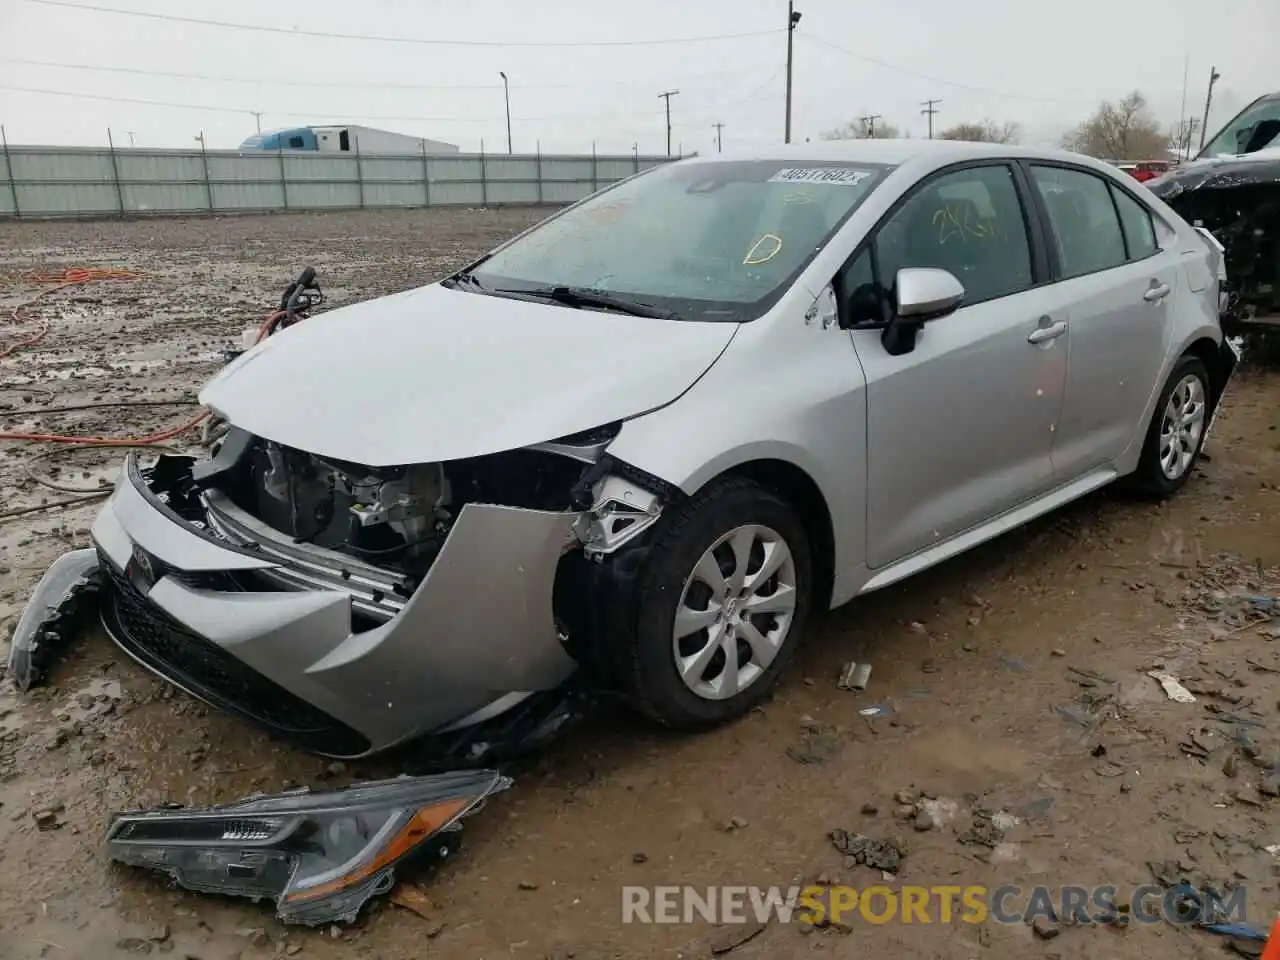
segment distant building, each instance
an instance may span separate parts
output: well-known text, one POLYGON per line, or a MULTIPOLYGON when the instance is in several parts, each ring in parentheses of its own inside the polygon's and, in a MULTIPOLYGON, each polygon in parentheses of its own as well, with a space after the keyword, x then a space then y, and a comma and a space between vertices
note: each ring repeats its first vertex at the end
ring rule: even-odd
POLYGON ((309 126, 257 134, 246 139, 239 148, 244 151, 257 151, 300 150, 326 153, 357 152, 364 154, 450 154, 459 153, 459 147, 453 144, 355 125, 340 126, 309 126))

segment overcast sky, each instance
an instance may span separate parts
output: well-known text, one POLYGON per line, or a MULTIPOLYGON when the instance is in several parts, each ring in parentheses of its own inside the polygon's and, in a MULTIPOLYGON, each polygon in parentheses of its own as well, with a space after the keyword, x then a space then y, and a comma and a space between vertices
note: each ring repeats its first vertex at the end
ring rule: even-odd
MULTIPOLYGON (((256 130, 252 111, 261 111, 263 129, 348 121, 453 142, 468 150, 507 150, 501 70, 510 76, 515 151, 587 151, 663 153, 666 133, 660 92, 672 89, 673 151, 714 151, 716 122, 723 123, 724 148, 780 142, 783 133, 786 0, 471 0, 447 3, 442 0, 85 0, 94 6, 297 30, 443 41, 483 41, 479 46, 304 37, 143 18, 29 0, 0 0, 0 119, 11 143, 103 144, 110 126, 118 145, 188 147, 202 129, 211 148, 233 148, 256 130), (56 96, 30 89, 191 105, 175 107, 56 96), (753 35, 694 42, 619 45, 626 42, 726 36, 753 35), (129 70, 203 75, 214 79, 142 75, 129 70), (114 68, 108 71, 33 64, 17 60, 114 68)), ((985 118, 1022 123, 1026 142, 1050 142, 1105 100, 1140 88, 1166 125, 1179 119, 1186 57, 1191 57, 1186 114, 1201 114, 1210 65, 1220 69, 1211 129, 1260 93, 1280 89, 1279 0, 1165 0, 1161 2, 994 0, 796 0, 803 17, 795 36, 793 139, 801 141, 866 113, 878 113, 920 137, 926 134, 920 101, 940 97, 937 125, 985 118)))

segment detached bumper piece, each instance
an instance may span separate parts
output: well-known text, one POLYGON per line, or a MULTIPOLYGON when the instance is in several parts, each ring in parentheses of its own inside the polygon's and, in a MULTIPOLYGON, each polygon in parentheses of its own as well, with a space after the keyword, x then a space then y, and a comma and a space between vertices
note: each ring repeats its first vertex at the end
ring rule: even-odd
POLYGON ((393 888, 395 870, 409 860, 442 859, 452 854, 461 819, 476 811, 490 795, 507 789, 512 781, 488 770, 369 782, 329 793, 294 792, 249 798, 228 806, 121 814, 114 816, 106 837, 107 856, 122 863, 166 872, 180 887, 194 891, 273 900, 283 922, 315 925, 354 920, 363 904, 393 888))
POLYGON ((42 681, 56 658, 97 608, 101 583, 97 553, 90 548, 65 553, 53 563, 36 586, 22 614, 12 637, 8 662, 8 673, 20 690, 25 691, 42 681))

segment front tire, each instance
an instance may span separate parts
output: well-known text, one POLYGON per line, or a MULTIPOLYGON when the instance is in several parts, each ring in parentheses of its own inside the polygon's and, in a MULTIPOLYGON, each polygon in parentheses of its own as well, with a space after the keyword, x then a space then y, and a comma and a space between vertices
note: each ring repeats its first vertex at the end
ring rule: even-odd
POLYGON ((745 713, 767 696, 793 654, 806 624, 812 593, 812 560, 809 540, 799 515, 785 500, 748 479, 730 479, 716 483, 679 506, 662 523, 637 583, 635 631, 627 638, 630 698, 643 713, 665 725, 678 728, 697 728, 721 723, 745 713))
POLYGON ((1212 401, 1209 375, 1204 363, 1196 356, 1184 355, 1174 367, 1157 402, 1137 468, 1133 476, 1134 487, 1140 492, 1161 500, 1171 496, 1184 486, 1192 472, 1204 442, 1212 401))

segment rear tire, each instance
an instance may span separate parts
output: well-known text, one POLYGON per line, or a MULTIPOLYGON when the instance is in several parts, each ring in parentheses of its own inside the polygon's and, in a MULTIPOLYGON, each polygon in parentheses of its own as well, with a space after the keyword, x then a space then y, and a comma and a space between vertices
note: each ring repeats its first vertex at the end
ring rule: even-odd
POLYGON ((797 511, 774 493, 747 479, 728 479, 711 485, 664 517, 636 585, 634 630, 626 639, 627 685, 631 700, 642 713, 667 726, 686 729, 712 726, 742 715, 767 696, 793 655, 806 624, 812 593, 812 560, 809 539, 797 511))
POLYGON ((1203 445, 1210 417, 1212 399, 1210 378, 1204 363, 1198 358, 1189 354, 1182 357, 1172 371, 1159 397, 1149 426, 1137 469, 1131 478, 1133 488, 1139 493, 1158 499, 1170 497, 1185 485, 1193 471, 1203 445))

